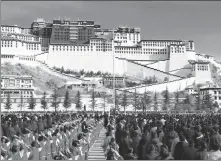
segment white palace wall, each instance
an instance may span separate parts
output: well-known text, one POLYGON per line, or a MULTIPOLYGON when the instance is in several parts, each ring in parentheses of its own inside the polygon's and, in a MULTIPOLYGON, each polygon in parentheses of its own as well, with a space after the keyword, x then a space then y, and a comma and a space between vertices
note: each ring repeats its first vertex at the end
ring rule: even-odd
MULTIPOLYGON (((146 91, 157 92, 161 92, 167 89, 166 88, 170 89, 169 90, 169 92, 176 92, 178 90, 185 90, 185 88, 191 85, 195 82, 195 77, 191 77, 191 78, 182 79, 170 82, 164 83, 153 85, 140 86, 140 87, 138 86, 136 87, 136 92, 140 94, 142 94, 146 91)), ((126 90, 130 92, 134 92, 135 90, 132 86, 131 88, 125 88, 126 90)), ((122 90, 124 90, 123 88, 122 90)))
POLYGON ((40 43, 32 43, 17 41, 11 41, 10 40, 10 45, 8 46, 8 43, 7 44, 7 45, 2 44, 6 42, 9 42, 9 41, 7 41, 1 40, 2 45, 1 48, 1 54, 4 55, 14 55, 19 56, 17 55, 30 56, 36 54, 42 53, 41 52, 41 47, 40 43), (38 46, 38 48, 36 47, 35 49, 37 50, 34 50, 34 45, 38 46), (28 46, 30 47, 31 44, 32 48, 27 48, 29 47, 28 46))
POLYGON ((180 79, 182 78, 174 75, 168 74, 170 73, 163 72, 159 70, 152 68, 146 67, 142 65, 129 61, 125 60, 127 62, 125 63, 126 65, 125 69, 126 73, 124 73, 128 76, 139 79, 143 80, 143 79, 155 76, 158 80, 163 81, 166 77, 171 81, 180 79))
POLYGON ((194 59, 195 55, 195 52, 189 51, 184 52, 186 53, 170 53, 169 64, 169 71, 171 71, 183 68, 189 66, 189 64, 188 60, 194 59))
POLYGON ((154 62, 156 63, 151 63, 147 65, 146 66, 156 69, 157 69, 164 72, 168 72, 169 70, 169 60, 161 60, 163 61, 154 62))

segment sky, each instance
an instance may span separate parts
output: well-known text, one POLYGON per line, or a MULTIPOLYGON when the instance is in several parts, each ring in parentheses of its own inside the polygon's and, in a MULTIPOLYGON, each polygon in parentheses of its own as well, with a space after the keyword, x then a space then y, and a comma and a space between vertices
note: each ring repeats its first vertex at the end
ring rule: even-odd
POLYGON ((61 17, 62 18, 66 17, 76 21, 79 17, 80 20, 93 20, 103 28, 115 28, 121 25, 132 27, 141 27, 141 39, 178 39, 193 40, 195 43, 196 52, 207 54, 214 56, 216 60, 221 62, 221 1, 193 1, 195 2, 187 1, 140 1, 64 1, 11 1, 1 1, 1 24, 10 25, 18 25, 24 27, 30 27, 31 23, 38 18, 41 17, 47 21, 51 21, 55 18, 61 17))

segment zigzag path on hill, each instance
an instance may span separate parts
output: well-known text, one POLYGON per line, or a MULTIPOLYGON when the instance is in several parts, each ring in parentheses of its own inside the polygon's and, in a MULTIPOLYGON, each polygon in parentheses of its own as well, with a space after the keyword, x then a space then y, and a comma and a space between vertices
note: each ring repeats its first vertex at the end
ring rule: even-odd
POLYGON ((74 76, 69 75, 62 73, 59 72, 53 69, 46 64, 43 63, 39 61, 36 61, 36 64, 41 66, 42 68, 43 69, 48 72, 53 73, 53 75, 60 77, 64 79, 67 79, 69 81, 78 81, 83 79, 77 78, 74 76))

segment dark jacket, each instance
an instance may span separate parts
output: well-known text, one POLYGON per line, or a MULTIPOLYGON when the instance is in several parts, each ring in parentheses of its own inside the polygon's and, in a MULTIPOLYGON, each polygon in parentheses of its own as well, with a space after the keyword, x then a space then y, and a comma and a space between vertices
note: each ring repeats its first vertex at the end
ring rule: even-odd
POLYGON ((195 131, 191 129, 189 129, 189 128, 185 130, 185 135, 187 140, 193 140, 195 135, 195 131))
POLYGON ((177 143, 175 147, 174 156, 174 160, 182 160, 182 155, 184 151, 184 150, 188 145, 189 144, 183 141, 181 141, 177 143))
POLYGON ((133 142, 133 149, 134 153, 138 155, 138 148, 139 142, 141 138, 140 136, 136 136, 132 138, 133 142))
POLYGON ((169 131, 171 132, 167 132, 164 137, 163 141, 165 145, 167 145, 170 150, 173 141, 177 136, 178 138, 178 136, 177 132, 173 131, 169 131))
POLYGON ((196 160, 197 158, 197 149, 193 147, 188 147, 190 146, 186 147, 185 146, 182 156, 182 160, 196 160))
POLYGON ((219 143, 219 144, 221 148, 221 135, 218 133, 213 134, 210 138, 210 143, 219 143))
POLYGON ((123 157, 127 154, 128 154, 130 148, 133 148, 133 143, 132 139, 128 138, 125 138, 122 143, 122 149, 123 157))

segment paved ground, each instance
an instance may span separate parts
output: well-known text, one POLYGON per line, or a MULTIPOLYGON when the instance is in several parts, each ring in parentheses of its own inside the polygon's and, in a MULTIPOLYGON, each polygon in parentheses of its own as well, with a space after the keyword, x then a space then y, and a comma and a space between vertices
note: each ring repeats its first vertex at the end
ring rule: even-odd
MULTIPOLYGON (((90 150, 92 148, 94 143, 97 139, 99 135, 99 131, 100 131, 98 127, 97 126, 97 130, 95 126, 95 130, 92 131, 91 135, 91 139, 90 144, 91 142, 90 147, 91 147, 90 150)), ((85 152, 89 151, 88 150, 88 146, 84 146, 82 150, 84 157, 83 155, 83 160, 85 157, 85 152)), ((89 125, 94 123, 94 122, 92 119, 91 122, 88 122, 89 125)), ((103 128, 103 126, 101 122, 100 128, 103 128)), ((78 160, 81 160, 79 157, 78 160)))
POLYGON ((105 155, 104 157, 104 152, 101 146, 102 142, 103 143, 105 136, 106 131, 103 127, 101 131, 100 130, 100 134, 99 136, 95 141, 89 151, 88 158, 88 160, 106 160, 105 155))

